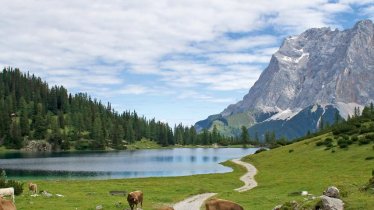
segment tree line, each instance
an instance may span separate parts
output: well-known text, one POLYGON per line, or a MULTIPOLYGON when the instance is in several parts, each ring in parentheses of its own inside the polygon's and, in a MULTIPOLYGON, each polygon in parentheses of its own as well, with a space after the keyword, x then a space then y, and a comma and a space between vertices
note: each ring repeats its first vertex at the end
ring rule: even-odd
POLYGON ((226 144, 238 143, 238 138, 226 137, 220 134, 215 127, 212 131, 204 130, 198 134, 193 126, 176 125, 172 127, 167 123, 139 116, 135 111, 126 111, 120 114, 112 108, 110 103, 104 104, 96 99, 92 99, 87 93, 70 94, 64 86, 55 86, 51 87, 39 77, 29 73, 23 73, 18 69, 8 68, 3 69, 0 73, 0 143, 8 148, 20 149, 30 140, 46 140, 57 150, 67 150, 73 147, 77 149, 104 149, 108 147, 119 149, 124 149, 126 144, 130 144, 145 138, 154 141, 163 146, 179 144, 184 145, 206 145, 215 143, 226 144))

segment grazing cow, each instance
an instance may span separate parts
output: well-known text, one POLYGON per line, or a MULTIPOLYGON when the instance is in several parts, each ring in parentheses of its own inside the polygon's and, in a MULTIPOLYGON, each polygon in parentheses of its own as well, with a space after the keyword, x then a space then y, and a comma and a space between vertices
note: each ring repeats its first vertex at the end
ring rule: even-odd
POLYGON ((14 204, 15 200, 14 191, 14 188, 12 187, 8 188, 1 188, 0 191, 0 196, 11 196, 14 204))
POLYGON ((206 206, 206 210, 244 210, 244 208, 238 204, 237 204, 233 202, 221 199, 211 199, 207 201, 205 205, 206 206))
POLYGON ((37 194, 37 184, 33 183, 29 182, 31 183, 28 183, 29 191, 30 191, 34 194, 37 194))
POLYGON ((0 210, 16 210, 16 207, 13 202, 2 198, 2 196, 0 196, 0 210))
POLYGON ((127 197, 127 200, 131 209, 132 210, 134 210, 134 207, 135 205, 137 209, 137 204, 138 206, 139 202, 142 208, 143 198, 143 193, 140 191, 133 191, 135 192, 130 192, 127 197))

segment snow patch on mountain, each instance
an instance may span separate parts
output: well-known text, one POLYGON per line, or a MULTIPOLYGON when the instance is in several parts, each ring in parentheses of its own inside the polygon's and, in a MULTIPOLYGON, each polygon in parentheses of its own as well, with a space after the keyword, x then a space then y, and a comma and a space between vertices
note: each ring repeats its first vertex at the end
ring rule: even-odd
POLYGON ((300 109, 295 110, 287 109, 285 110, 284 110, 272 116, 266 120, 264 121, 277 120, 287 120, 292 118, 296 115, 302 110, 300 109))

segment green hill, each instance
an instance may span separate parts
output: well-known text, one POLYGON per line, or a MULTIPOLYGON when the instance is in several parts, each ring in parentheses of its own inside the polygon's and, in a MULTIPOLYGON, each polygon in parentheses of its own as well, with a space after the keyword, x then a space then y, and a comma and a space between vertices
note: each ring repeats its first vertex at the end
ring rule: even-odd
POLYGON ((300 195, 300 191, 307 191, 316 196, 322 195, 322 192, 329 186, 337 186, 341 191, 342 199, 345 203, 345 209, 374 209, 374 192, 372 188, 368 190, 363 190, 364 186, 368 183, 374 169, 374 129, 373 106, 363 109, 362 116, 354 116, 346 122, 342 122, 318 134, 314 137, 305 139, 295 143, 246 157, 245 161, 249 162, 255 165, 259 171, 255 178, 260 186, 239 196, 232 194, 223 197, 227 199, 234 200, 242 204, 247 209, 271 209, 279 204, 295 200, 309 207, 319 201, 317 200, 305 201, 306 197, 300 195))

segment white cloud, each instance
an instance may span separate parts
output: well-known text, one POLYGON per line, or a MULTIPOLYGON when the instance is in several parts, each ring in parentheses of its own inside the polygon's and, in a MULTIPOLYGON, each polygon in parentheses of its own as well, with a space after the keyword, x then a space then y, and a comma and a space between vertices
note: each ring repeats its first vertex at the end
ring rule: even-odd
POLYGON ((199 100, 205 99, 214 102, 215 92, 249 89, 258 77, 271 56, 277 49, 280 41, 285 35, 296 34, 310 27, 331 26, 339 26, 339 20, 333 18, 335 14, 351 11, 351 5, 365 5, 364 14, 373 17, 373 0, 343 0, 336 3, 326 0, 312 0, 304 1, 282 0, 261 1, 253 0, 160 0, 114 1, 70 0, 1 0, 0 25, 0 65, 18 67, 25 71, 29 70, 53 84, 62 84, 67 87, 83 91, 92 91, 96 94, 109 95, 131 94, 135 95, 148 94, 166 94, 175 95, 179 92, 194 91, 199 87, 200 97, 192 94, 185 96, 199 100), (148 84, 139 78, 153 76, 153 84, 148 84), (126 78, 137 78, 137 82, 126 78))
POLYGON ((151 90, 144 86, 140 85, 128 85, 124 87, 118 91, 121 94, 134 95, 138 95, 147 93, 151 92, 151 90))

